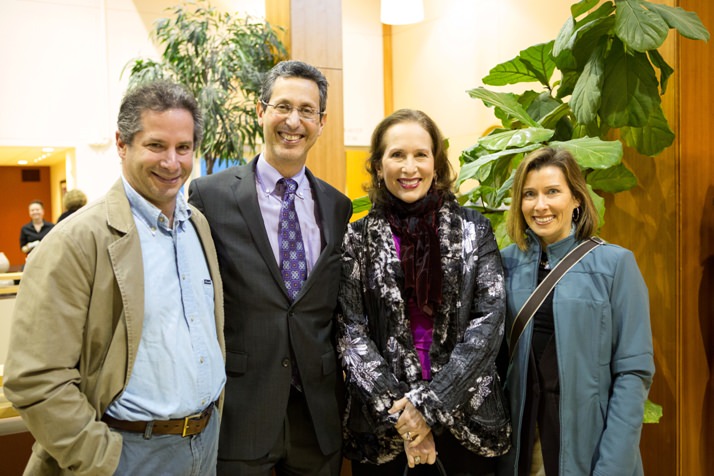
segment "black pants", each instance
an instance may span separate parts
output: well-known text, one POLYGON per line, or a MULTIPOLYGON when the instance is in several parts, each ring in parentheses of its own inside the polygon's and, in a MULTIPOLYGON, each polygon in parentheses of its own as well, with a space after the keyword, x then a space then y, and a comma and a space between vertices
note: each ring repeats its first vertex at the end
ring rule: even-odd
POLYGON ((284 427, 271 451, 261 459, 248 461, 226 460, 218 460, 217 471, 218 476, 281 476, 285 475, 294 476, 339 476, 342 459, 340 451, 327 455, 323 455, 319 447, 307 404, 303 394, 293 388, 291 390, 284 427))
MULTIPOLYGON (((494 476, 496 471, 496 458, 488 458, 477 455, 464 448, 447 430, 440 435, 435 435, 436 450, 448 476, 494 476)), ((387 463, 380 465, 376 465, 352 462, 352 476, 401 476, 407 464, 406 454, 402 452, 399 456, 387 463)), ((439 474, 435 465, 418 464, 408 472, 409 476, 435 476, 439 474)))

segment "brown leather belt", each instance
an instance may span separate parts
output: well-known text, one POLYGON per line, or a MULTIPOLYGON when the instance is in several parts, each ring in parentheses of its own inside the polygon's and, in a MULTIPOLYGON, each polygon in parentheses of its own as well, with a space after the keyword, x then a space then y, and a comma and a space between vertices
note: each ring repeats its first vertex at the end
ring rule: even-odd
POLYGON ((150 432, 153 434, 161 434, 180 435, 183 437, 199 434, 204 430, 210 419, 215 403, 213 402, 201 412, 181 419, 146 421, 128 421, 116 419, 106 414, 102 416, 102 421, 106 423, 109 427, 125 431, 140 433, 146 433, 148 425, 151 425, 150 432))

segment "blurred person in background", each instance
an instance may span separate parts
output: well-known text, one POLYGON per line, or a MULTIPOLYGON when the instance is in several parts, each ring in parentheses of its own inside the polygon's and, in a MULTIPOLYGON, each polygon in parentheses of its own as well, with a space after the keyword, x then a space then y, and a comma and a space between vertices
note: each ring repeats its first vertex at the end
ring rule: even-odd
POLYGON ((43 202, 39 200, 33 200, 29 205, 29 214, 32 221, 22 226, 20 236, 20 243, 22 252, 28 254, 39 245, 40 242, 49 232, 53 228, 54 224, 43 219, 45 214, 43 202))
POLYGON ((87 204, 87 196, 80 189, 74 189, 66 192, 63 198, 63 206, 65 211, 58 217, 57 224, 63 220, 82 207, 87 204))

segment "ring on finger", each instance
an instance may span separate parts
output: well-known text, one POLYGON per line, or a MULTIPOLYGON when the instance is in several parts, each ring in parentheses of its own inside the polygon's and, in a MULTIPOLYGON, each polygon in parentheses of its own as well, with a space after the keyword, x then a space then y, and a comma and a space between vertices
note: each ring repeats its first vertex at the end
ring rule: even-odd
POLYGON ((403 436, 404 440, 409 441, 413 440, 412 439, 411 432, 407 431, 403 436))
POLYGON ((414 459, 415 464, 421 464, 421 460, 420 456, 415 456, 414 459))

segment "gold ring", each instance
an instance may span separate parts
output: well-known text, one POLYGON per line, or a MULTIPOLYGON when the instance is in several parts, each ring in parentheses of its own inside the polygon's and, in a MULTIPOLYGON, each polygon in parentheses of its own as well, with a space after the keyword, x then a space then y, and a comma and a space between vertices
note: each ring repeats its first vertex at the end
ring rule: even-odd
POLYGON ((412 439, 411 434, 410 432, 406 432, 403 436, 403 438, 407 441, 411 441, 412 439))
POLYGON ((420 456, 415 456, 414 459, 415 464, 421 464, 421 460, 420 456))

